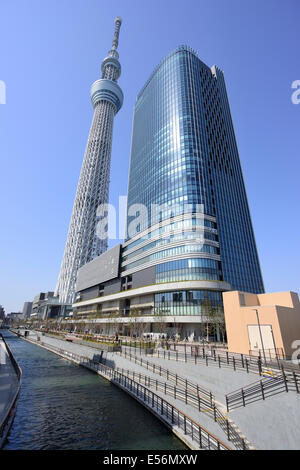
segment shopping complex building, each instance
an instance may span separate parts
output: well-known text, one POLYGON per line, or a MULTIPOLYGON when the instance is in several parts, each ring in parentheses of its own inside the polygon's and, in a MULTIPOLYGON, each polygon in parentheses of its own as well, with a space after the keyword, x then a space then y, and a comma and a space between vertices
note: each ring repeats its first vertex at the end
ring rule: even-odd
POLYGON ((74 310, 78 319, 89 318, 96 322, 99 331, 108 332, 112 325, 121 332, 137 321, 147 331, 163 327, 166 332, 179 331, 184 336, 200 337, 204 335, 206 322, 211 315, 222 315, 223 306, 222 293, 231 290, 262 294, 264 288, 229 105, 222 71, 214 66, 210 68, 200 60, 194 50, 186 46, 179 46, 157 66, 137 97, 134 112, 127 208, 127 234, 124 243, 113 248, 81 267, 78 272, 74 310))

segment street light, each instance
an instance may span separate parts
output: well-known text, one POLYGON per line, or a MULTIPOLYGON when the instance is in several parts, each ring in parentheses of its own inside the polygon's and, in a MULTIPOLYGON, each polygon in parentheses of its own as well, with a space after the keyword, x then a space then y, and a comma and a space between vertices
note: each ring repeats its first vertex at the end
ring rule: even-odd
POLYGON ((253 309, 256 313, 257 319, 259 330, 260 337, 261 341, 263 354, 264 358, 264 362, 266 363, 266 359, 264 345, 262 335, 260 323, 259 318, 258 311, 257 309, 253 309))

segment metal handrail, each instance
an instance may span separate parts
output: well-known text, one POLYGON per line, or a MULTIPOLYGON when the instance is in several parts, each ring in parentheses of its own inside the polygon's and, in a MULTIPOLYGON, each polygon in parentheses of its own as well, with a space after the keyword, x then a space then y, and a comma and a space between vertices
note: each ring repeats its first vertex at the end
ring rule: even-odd
MULTIPOLYGON (((119 352, 116 354, 124 355, 124 357, 136 362, 138 361, 142 367, 150 368, 155 373, 159 373, 162 377, 163 373, 168 379, 172 379, 176 382, 176 386, 180 381, 187 388, 180 394, 173 393, 174 397, 179 399, 183 395, 185 402, 188 403, 190 397, 191 406, 197 406, 198 410, 207 412, 210 417, 213 417, 214 421, 218 423, 227 436, 228 440, 233 442, 236 448, 244 450, 249 448, 245 441, 237 432, 230 422, 217 407, 213 399, 212 393, 205 390, 206 395, 208 392, 210 400, 208 401, 204 398, 200 398, 200 394, 198 393, 191 398, 191 393, 188 393, 188 386, 200 391, 201 387, 171 372, 167 369, 161 367, 154 364, 132 355, 130 352, 128 355, 125 349, 125 353, 119 352)), ((170 389, 172 392, 172 388, 170 385, 170 389)))
POLYGON ((294 391, 299 394, 300 392, 300 382, 299 378, 295 372, 290 375, 286 373, 282 369, 282 373, 274 376, 267 377, 244 387, 236 390, 226 395, 226 401, 227 411, 240 407, 244 407, 248 404, 261 400, 264 400, 268 397, 276 395, 285 392, 294 391))
POLYGON ((143 360, 143 359, 131 354, 130 351, 128 355, 126 348, 124 353, 120 351, 116 352, 126 358, 129 356, 130 361, 134 360, 135 363, 139 363, 142 367, 147 367, 147 370, 152 367, 152 372, 157 373, 161 376, 166 376, 168 380, 176 381, 175 382, 177 386, 178 383, 184 385, 187 390, 189 388, 195 391, 198 395, 200 394, 209 400, 211 407, 214 402, 214 396, 212 392, 198 385, 191 382, 187 379, 182 377, 179 375, 174 373, 169 370, 162 367, 149 362, 148 360, 143 360))
MULTIPOLYGON (((22 376, 22 370, 17 363, 11 351, 9 346, 6 342, 2 334, 0 332, 0 337, 2 340, 5 346, 10 359, 16 373, 18 380, 18 385, 16 391, 8 409, 7 413, 5 415, 0 424, 0 440, 2 440, 4 435, 5 429, 7 426, 10 420, 18 398, 21 386, 22 376)), ((2 444, 4 443, 3 441, 2 444)))
POLYGON ((242 371, 258 373, 259 375, 263 375, 263 368, 270 367, 276 370, 281 371, 283 367, 286 372, 294 372, 300 376, 299 366, 293 365, 281 364, 278 360, 274 362, 263 362, 261 357, 255 358, 252 356, 248 356, 244 354, 231 354, 227 352, 224 354, 216 354, 215 349, 208 354, 203 347, 199 349, 200 354, 191 355, 184 352, 182 353, 177 351, 165 350, 161 351, 157 350, 147 354, 149 356, 172 360, 179 362, 191 362, 195 364, 200 363, 205 363, 207 366, 212 365, 219 367, 227 367, 232 369, 235 371, 242 371))

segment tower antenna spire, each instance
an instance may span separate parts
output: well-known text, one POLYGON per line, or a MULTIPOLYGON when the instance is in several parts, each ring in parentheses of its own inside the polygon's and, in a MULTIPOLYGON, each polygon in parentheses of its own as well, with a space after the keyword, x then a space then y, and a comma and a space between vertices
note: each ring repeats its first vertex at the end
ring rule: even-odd
POLYGON ((116 50, 118 46, 119 36, 120 29, 122 22, 122 18, 120 17, 116 17, 115 20, 115 26, 114 37, 112 43, 112 49, 115 50, 116 50))

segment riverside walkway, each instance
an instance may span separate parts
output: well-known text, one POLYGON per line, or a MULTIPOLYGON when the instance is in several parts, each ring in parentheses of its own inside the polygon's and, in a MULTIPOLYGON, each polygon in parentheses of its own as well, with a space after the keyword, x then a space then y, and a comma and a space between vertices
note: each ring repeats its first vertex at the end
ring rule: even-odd
POLYGON ((2 337, 0 335, 0 448, 2 447, 13 418, 12 417, 15 401, 20 385, 20 378, 17 373, 15 365, 13 363, 6 345, 2 337))

